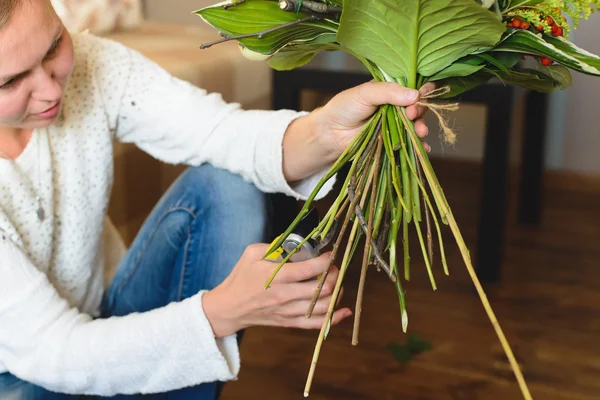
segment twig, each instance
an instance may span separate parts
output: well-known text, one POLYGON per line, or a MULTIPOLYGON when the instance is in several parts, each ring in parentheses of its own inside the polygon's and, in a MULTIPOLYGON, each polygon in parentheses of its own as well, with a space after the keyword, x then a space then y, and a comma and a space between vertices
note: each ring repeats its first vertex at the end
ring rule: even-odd
MULTIPOLYGON (((369 240, 373 249, 373 254, 383 270, 387 273, 393 283, 396 281, 396 277, 391 270, 389 266, 385 261, 380 254, 372 237, 368 235, 369 240)), ((368 234, 368 230, 367 223, 361 210, 357 204, 354 209, 356 217, 357 216, 364 233, 368 234)), ((348 191, 350 199, 355 198, 354 188, 352 186, 353 184, 351 179, 348 191)))
POLYGON ((306 11, 310 11, 323 14, 338 14, 342 12, 342 7, 330 4, 323 3, 315 1, 307 0, 280 0, 279 3, 279 7, 284 11, 295 12, 302 9, 306 11))
MULTIPOLYGON (((315 371, 323 341, 327 332, 341 288, 343 280, 349 264, 350 255, 358 228, 359 224, 358 218, 354 220, 354 221, 342 263, 342 265, 330 302, 327 313, 323 322, 315 348, 310 368, 305 387, 304 397, 308 397, 314 376, 315 371)), ((364 188, 368 189, 371 185, 374 173, 372 168, 364 188)), ((360 207, 364 207, 366 196, 361 196, 362 193, 354 198, 354 200, 361 198, 360 207)), ((353 208, 352 203, 349 209, 347 215, 351 215, 353 208)))
MULTIPOLYGON (((375 209, 375 203, 377 192, 377 186, 374 184, 371 185, 371 191, 368 226, 365 233, 366 237, 363 256, 363 260, 355 309, 355 316, 352 342, 353 346, 358 344, 358 336, 360 325, 360 319, 362 311, 362 304, 367 271, 368 267, 371 243, 373 243, 373 253, 376 254, 377 250, 376 245, 372 239, 373 225, 373 220, 375 209)), ((378 140, 375 161, 373 167, 375 170, 374 182, 378 182, 379 174, 381 167, 382 139, 380 135, 378 135, 378 140)), ((360 215, 360 207, 356 206, 356 211, 357 215, 360 215)))
MULTIPOLYGON (((390 208, 388 203, 386 206, 384 213, 383 220, 383 224, 378 234, 376 247, 381 253, 383 250, 390 226, 390 220, 389 222, 390 214, 390 208)), ((372 258, 377 267, 378 271, 380 270, 379 264, 374 259, 374 254, 372 254, 372 258)))
POLYGON ((226 3, 222 5, 222 8, 226 10, 232 7, 236 6, 245 2, 245 0, 237 0, 230 3, 226 3))
POLYGON ((216 41, 207 43, 200 45, 200 49, 205 49, 217 44, 223 43, 228 41, 241 39, 253 37, 257 37, 258 39, 262 39, 264 35, 304 22, 323 19, 322 17, 311 15, 311 16, 299 19, 285 23, 281 25, 258 32, 246 34, 236 35, 231 36, 229 35, 225 35, 224 38, 216 41))
MULTIPOLYGON (((321 276, 317 287, 314 292, 313 297, 305 315, 308 318, 310 318, 323 287, 324 283, 335 260, 340 245, 352 215, 352 210, 358 201, 358 197, 353 200, 350 200, 349 208, 337 239, 334 245, 329 259, 328 266, 321 276)), ((368 147, 362 155, 374 152, 375 148, 373 147, 368 147)), ((362 184, 364 177, 362 174, 359 184, 362 184)), ((337 218, 340 214, 338 212, 337 218)))

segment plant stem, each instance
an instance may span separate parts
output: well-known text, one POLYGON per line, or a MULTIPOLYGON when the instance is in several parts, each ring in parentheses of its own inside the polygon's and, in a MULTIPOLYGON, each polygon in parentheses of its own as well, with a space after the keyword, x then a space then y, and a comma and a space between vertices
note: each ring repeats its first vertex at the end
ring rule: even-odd
POLYGON ((409 136, 414 146, 419 149, 417 154, 430 185, 432 192, 443 208, 448 221, 449 226, 453 233, 468 272, 473 282, 484 308, 493 327, 505 352, 523 395, 526 400, 532 400, 531 395, 518 363, 490 304, 486 294, 481 285, 473 267, 468 250, 460 231, 457 223, 443 196, 439 184, 436 184, 435 174, 430 164, 425 158, 426 153, 414 129, 414 126, 405 122, 408 120, 404 109, 401 109, 401 115, 405 123, 409 128, 410 135, 409 136))
MULTIPOLYGON (((362 303, 368 265, 372 239, 373 219, 375 208, 375 197, 377 193, 377 188, 375 184, 371 184, 371 190, 368 225, 365 233, 365 242, 363 256, 363 260, 355 309, 355 316, 352 341, 353 346, 358 344, 358 335, 360 324, 360 319, 362 311, 362 303)), ((381 164, 382 142, 381 136, 378 136, 378 140, 375 160, 373 167, 375 173, 374 182, 378 181, 381 164)), ((361 214, 360 207, 356 206, 355 212, 364 228, 364 219, 361 214)), ((376 253, 377 249, 375 245, 372 250, 376 253)), ((349 197, 353 191, 349 187, 349 197)), ((392 272, 389 272, 391 277, 392 272)))
MULTIPOLYGON (((430 211, 428 207, 424 195, 423 197, 423 207, 425 214, 426 223, 427 229, 427 243, 429 260, 430 264, 433 264, 433 243, 432 232, 430 211)), ((419 162, 415 163, 419 179, 420 186, 424 186, 424 180, 422 174, 421 167, 419 162)), ((413 148, 414 152, 416 156, 416 149, 413 148)))
MULTIPOLYGON (((382 257, 379 253, 373 239, 368 232, 369 230, 368 225, 361 210, 360 206, 356 205, 355 208, 355 214, 359 221, 364 232, 367 236, 367 240, 373 248, 374 254, 375 257, 382 269, 387 273, 393 283, 397 279, 386 262, 384 261, 382 257)), ((349 189, 349 196, 355 199, 354 190, 351 186, 349 189)), ((369 224, 371 221, 369 219, 369 224)), ((352 182, 349 184, 352 185, 352 182)))
MULTIPOLYGON (((329 179, 334 175, 352 158, 363 153, 373 133, 373 121, 379 116, 380 112, 372 117, 368 124, 362 130, 353 140, 323 178, 319 181, 311 194, 294 220, 282 235, 275 241, 271 244, 264 257, 268 256, 281 246, 283 242, 290 234, 302 218, 307 214, 312 203, 318 192, 329 179)), ((349 182, 349 178, 353 173, 356 166, 356 158, 351 167, 345 183, 349 182)), ((266 283, 265 287, 268 287, 274 277, 266 283)))
MULTIPOLYGON (((316 288, 309 306, 305 315, 310 318, 323 287, 324 283, 336 257, 338 250, 352 215, 352 211, 356 205, 361 195, 350 201, 349 208, 333 248, 328 262, 328 266, 322 275, 316 288)), ((353 174, 353 168, 351 168, 346 181, 348 181, 355 177, 353 174)), ((359 179, 359 187, 362 187, 362 182, 365 178, 365 175, 361 175, 359 179)), ((368 159, 370 158, 375 150, 375 147, 370 147, 368 159)), ((365 160, 362 156, 360 159, 365 160)), ((340 216, 339 211, 337 216, 340 216)), ((360 193, 362 193, 361 189, 360 193)))
MULTIPOLYGON (((314 376, 315 371, 323 341, 337 301, 344 277, 348 267, 350 258, 350 253, 359 225, 359 221, 357 217, 354 221, 344 256, 341 269, 332 296, 327 313, 324 320, 315 348, 304 392, 304 396, 308 397, 314 376)), ((374 171, 372 170, 367 179, 366 188, 369 188, 373 177, 374 171)), ((360 206, 364 208, 364 202, 367 196, 362 196, 360 206)), ((349 209, 348 214, 352 212, 353 209, 352 204, 349 209)), ((357 196, 355 200, 359 198, 361 196, 357 196)))
POLYGON ((403 239, 404 261, 404 266, 405 278, 408 282, 410 279, 410 259, 408 233, 408 221, 404 218, 402 222, 403 224, 403 239))

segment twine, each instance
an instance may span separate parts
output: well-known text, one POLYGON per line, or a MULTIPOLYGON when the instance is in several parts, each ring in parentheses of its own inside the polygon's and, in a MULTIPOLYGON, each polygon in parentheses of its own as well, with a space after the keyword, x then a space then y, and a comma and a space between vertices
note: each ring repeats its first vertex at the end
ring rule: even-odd
POLYGON ((416 104, 422 106, 426 107, 434 113, 438 119, 441 128, 443 132, 442 136, 445 142, 449 144, 454 144, 457 136, 449 126, 446 118, 442 113, 442 111, 456 111, 459 107, 458 103, 445 103, 447 104, 432 103, 427 101, 429 99, 434 99, 450 92, 450 86, 444 86, 429 92, 420 98, 426 101, 418 101, 416 104))

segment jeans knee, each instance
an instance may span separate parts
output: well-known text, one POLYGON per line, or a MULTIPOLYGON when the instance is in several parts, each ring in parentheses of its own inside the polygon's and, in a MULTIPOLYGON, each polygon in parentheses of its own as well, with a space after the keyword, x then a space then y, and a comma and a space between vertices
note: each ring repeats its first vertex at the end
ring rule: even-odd
POLYGON ((268 214, 267 195, 259 190, 256 186, 245 180, 241 176, 223 169, 216 168, 209 164, 204 164, 200 166, 188 168, 181 176, 178 183, 192 190, 201 208, 201 218, 210 220, 214 223, 219 225, 221 231, 227 230, 241 241, 248 244, 265 241, 268 224, 268 214))

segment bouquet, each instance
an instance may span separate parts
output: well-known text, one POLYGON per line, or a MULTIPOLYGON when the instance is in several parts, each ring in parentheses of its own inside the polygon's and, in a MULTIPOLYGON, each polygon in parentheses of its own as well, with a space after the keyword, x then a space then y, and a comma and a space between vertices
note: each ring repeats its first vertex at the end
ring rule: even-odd
MULTIPOLYGON (((446 121, 444 112, 458 109, 458 103, 440 103, 439 99, 451 99, 496 77, 503 83, 543 92, 567 88, 571 83, 571 70, 590 75, 600 76, 600 57, 583 50, 568 40, 570 32, 597 10, 600 0, 233 0, 197 10, 197 14, 221 34, 222 39, 200 46, 205 48, 235 39, 246 57, 267 62, 275 70, 288 70, 303 66, 321 51, 344 51, 357 58, 377 81, 396 82, 410 88, 419 88, 426 82, 436 82, 436 90, 420 98, 420 103, 437 115, 445 142, 453 144, 457 137, 446 121), (533 66, 526 68, 520 63, 523 58, 533 60, 533 66)), ((367 269, 372 266, 384 271, 397 290, 402 326, 405 333, 408 325, 407 304, 403 282, 410 279, 409 229, 415 229, 432 288, 437 289, 432 268, 435 242, 445 274, 449 274, 440 227, 446 224, 452 232, 481 301, 506 354, 524 398, 532 398, 515 357, 473 269, 468 249, 424 148, 404 107, 385 105, 380 107, 316 187, 291 225, 271 246, 267 255, 276 250, 308 211, 319 189, 344 166, 349 166, 349 171, 339 194, 319 224, 304 240, 335 237, 330 266, 342 251, 339 275, 327 316, 331 318, 348 266, 358 250, 362 250, 362 267, 356 306, 353 345, 357 342, 362 295, 367 269)), ((322 344, 330 330, 330 321, 326 318, 318 337, 305 389, 308 396, 322 344)), ((326 276, 326 271, 314 296, 315 302, 326 276)), ((293 250, 279 265, 271 279, 294 252, 293 250)))

